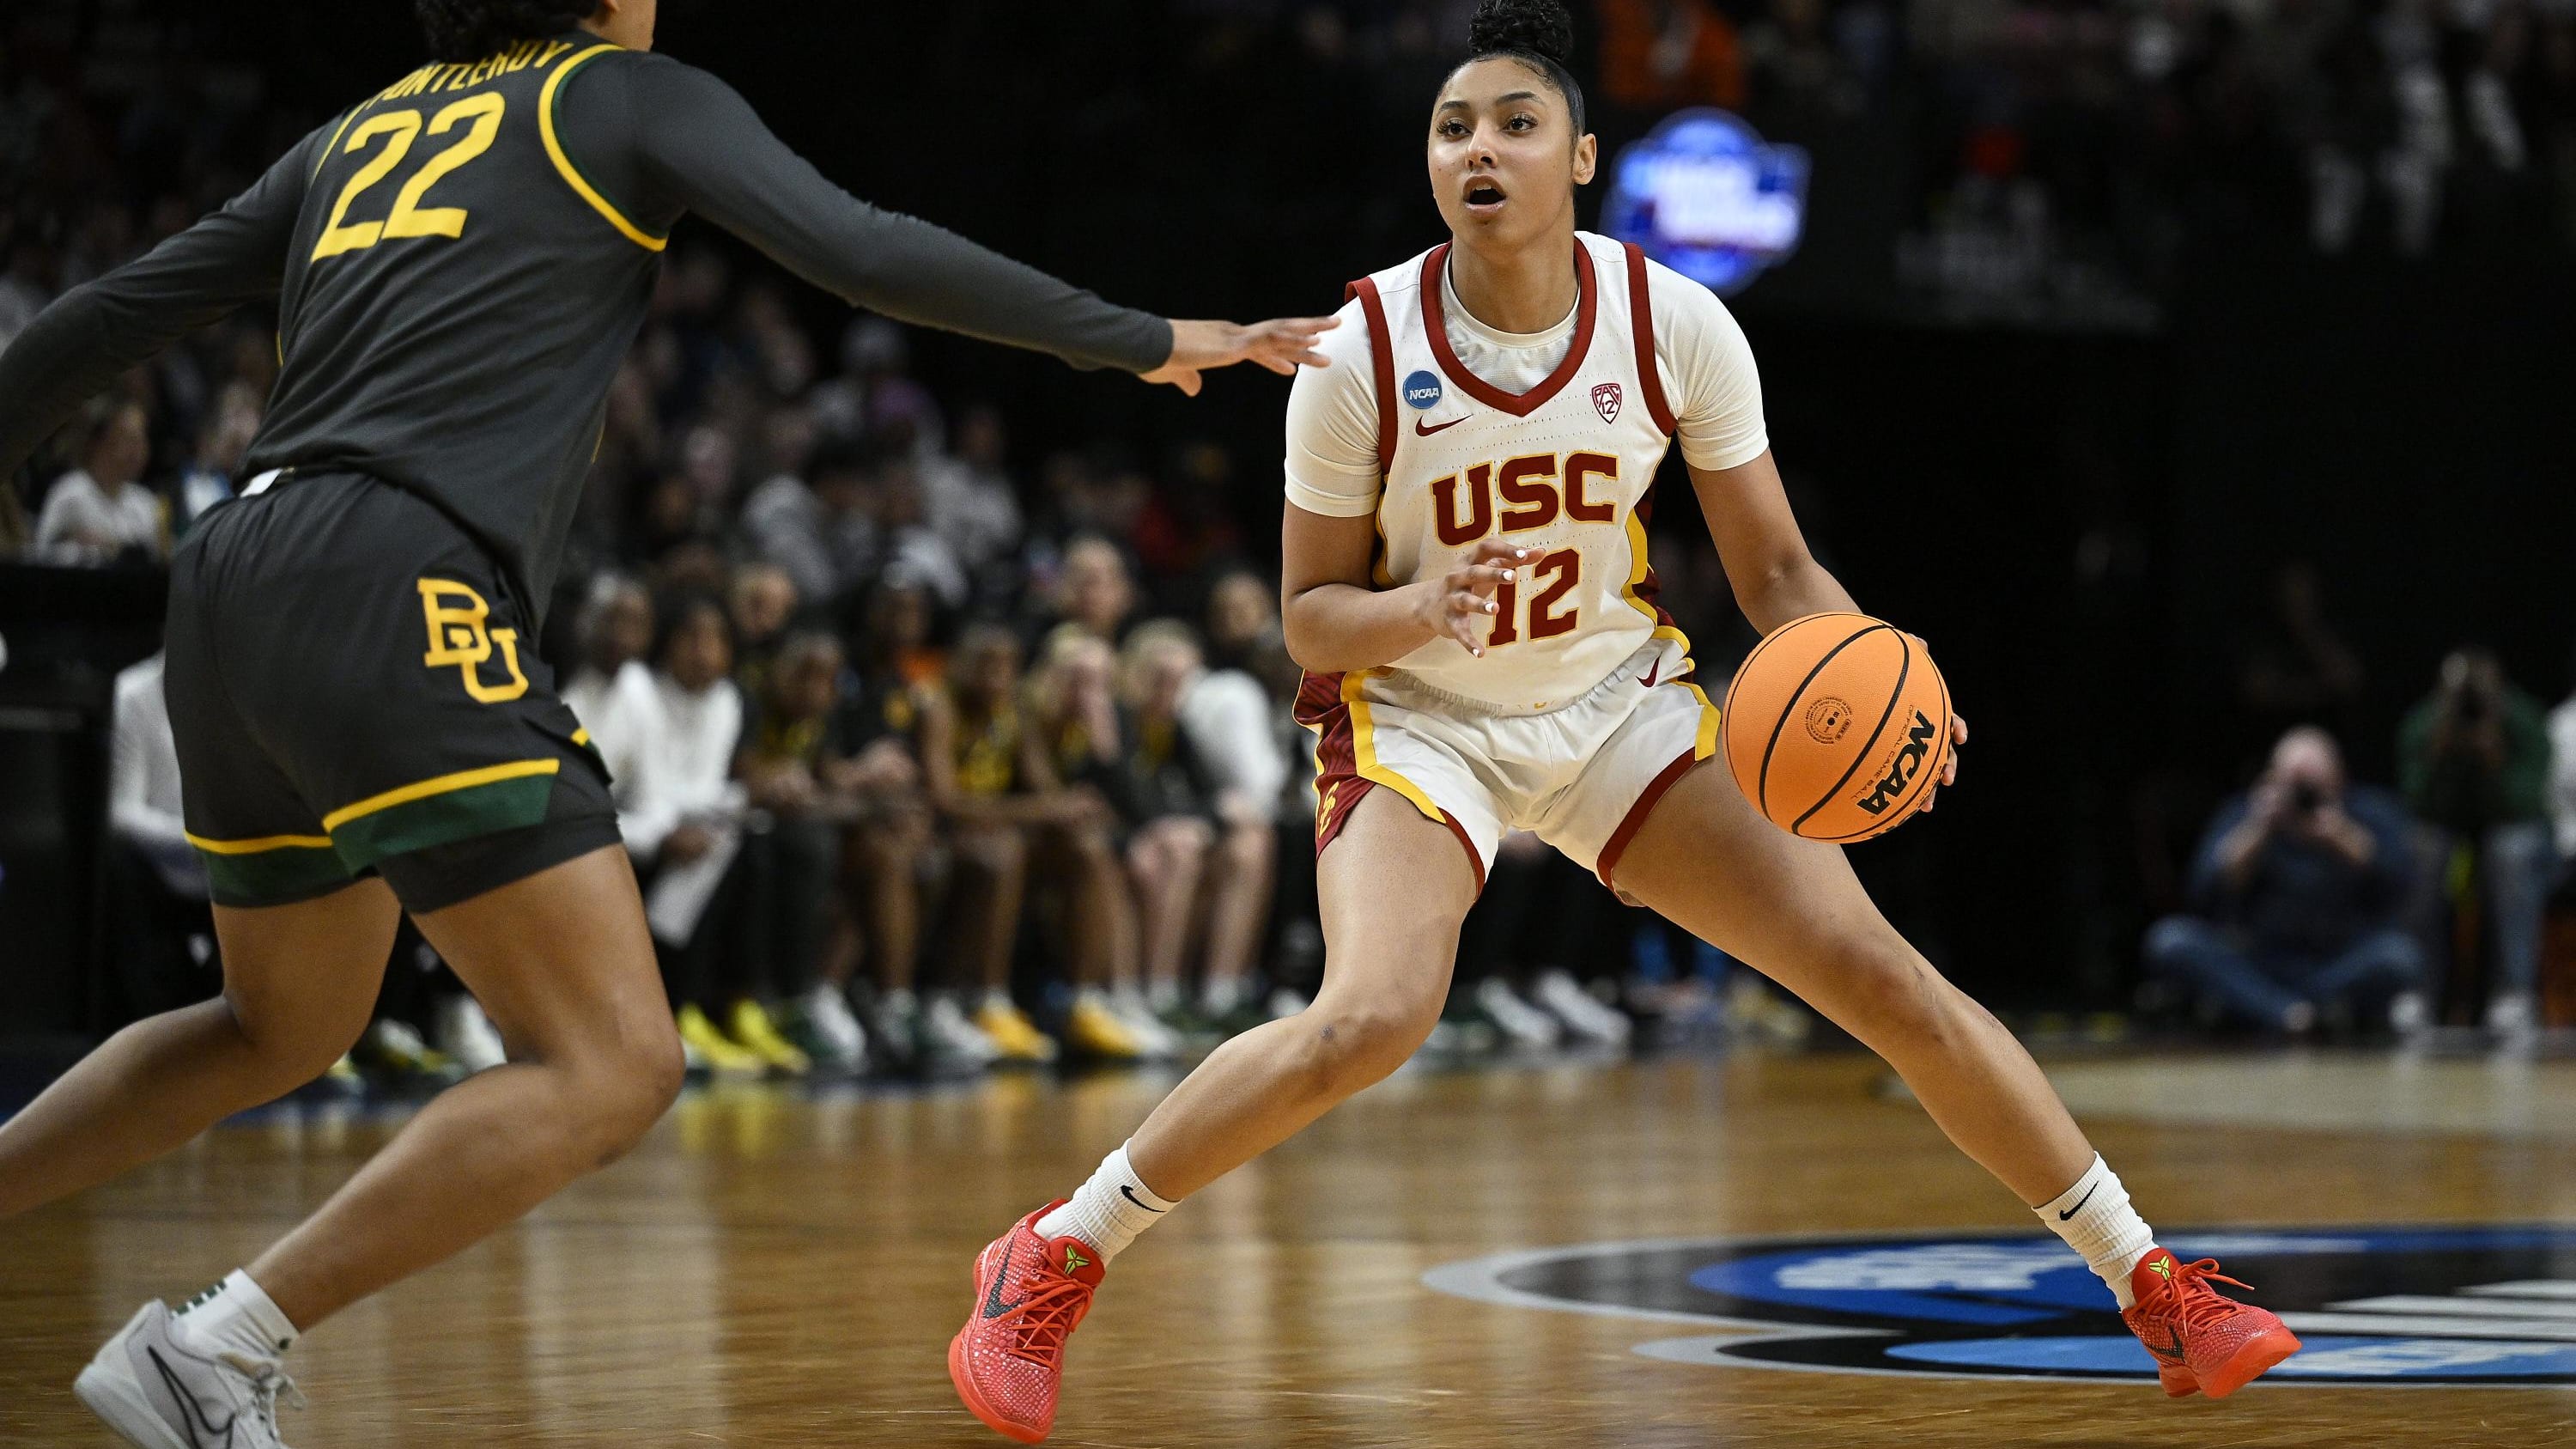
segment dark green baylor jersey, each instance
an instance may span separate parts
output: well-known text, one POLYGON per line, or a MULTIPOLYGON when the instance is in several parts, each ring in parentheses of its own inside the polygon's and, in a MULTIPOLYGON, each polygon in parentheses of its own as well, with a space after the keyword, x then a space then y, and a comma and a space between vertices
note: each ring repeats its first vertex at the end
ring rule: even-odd
POLYGON ((362 471, 422 496, 459 521, 542 608, 603 422, 607 392, 643 321, 670 226, 692 211, 742 236, 806 279, 886 315, 1054 353, 1077 366, 1149 371, 1169 357, 1169 324, 1095 297, 926 224, 851 199, 778 141, 734 91, 703 71, 576 32, 512 46, 477 63, 423 66, 305 138, 242 196, 146 256, 59 299, 0 356, 0 479, 83 399, 168 342, 253 300, 277 299, 281 372, 247 467, 362 471))

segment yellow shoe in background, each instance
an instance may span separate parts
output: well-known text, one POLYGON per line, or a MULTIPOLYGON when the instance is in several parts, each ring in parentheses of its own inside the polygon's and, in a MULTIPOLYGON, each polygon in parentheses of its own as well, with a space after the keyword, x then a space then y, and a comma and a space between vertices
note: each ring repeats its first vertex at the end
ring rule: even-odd
POLYGON ((810 1070, 811 1061, 808 1055, 785 1038, 763 1006, 755 1000, 746 998, 735 1003, 730 1018, 730 1038, 758 1058, 768 1068, 790 1076, 803 1076, 810 1070))
POLYGON ((766 1067, 760 1057, 725 1036, 696 1005, 681 1007, 675 1015, 675 1025, 685 1045, 712 1073, 723 1076, 759 1076, 766 1067))
POLYGON ((1025 1013, 1005 996, 996 993, 987 996, 973 1018, 974 1025, 991 1039, 1000 1052, 999 1062, 1052 1063, 1058 1055, 1058 1045, 1038 1029, 1025 1013))
POLYGON ((1072 1049, 1086 1056, 1117 1061, 1140 1061, 1149 1051, 1149 1044, 1121 1017, 1107 999, 1095 992, 1085 991, 1077 996, 1067 1021, 1066 1042, 1072 1049))

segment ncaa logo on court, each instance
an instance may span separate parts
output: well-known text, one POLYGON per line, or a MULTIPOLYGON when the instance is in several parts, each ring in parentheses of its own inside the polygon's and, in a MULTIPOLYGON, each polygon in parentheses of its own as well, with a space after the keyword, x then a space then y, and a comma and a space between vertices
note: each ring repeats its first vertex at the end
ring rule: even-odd
MULTIPOLYGON (((1640 1355, 1700 1366, 1949 1377, 2155 1380, 2154 1360, 2122 1324, 2107 1288, 2055 1237, 1957 1235, 1938 1237, 1768 1238, 1604 1244, 1501 1255, 1442 1267, 1424 1276, 1429 1287, 1485 1302, 1628 1318, 1703 1330, 1638 1343, 1640 1355)), ((2279 1313, 2306 1346, 2256 1385, 2430 1385, 2516 1387, 2576 1384, 2576 1227, 2483 1227, 2206 1231, 2162 1240, 2180 1258, 2220 1257, 2229 1274, 2260 1286, 2242 1298, 2279 1313)))
POLYGON ((1426 410, 1436 405, 1443 397, 1443 387, 1438 377, 1426 369, 1410 375, 1403 384, 1402 392, 1405 402, 1417 410, 1426 410))

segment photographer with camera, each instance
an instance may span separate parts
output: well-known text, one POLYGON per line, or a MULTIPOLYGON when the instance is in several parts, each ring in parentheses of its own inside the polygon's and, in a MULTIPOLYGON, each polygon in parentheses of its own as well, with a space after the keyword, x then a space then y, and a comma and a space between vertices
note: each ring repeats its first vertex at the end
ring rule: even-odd
POLYGON ((2417 824, 2419 928, 2432 959, 2443 960, 2449 933, 2441 929, 2445 905, 2467 905, 2460 891, 2474 888, 2492 973, 2487 983, 2487 1028, 2509 1041, 2528 1037, 2536 1027, 2534 996, 2542 916, 2555 856, 2545 810, 2551 746, 2539 703, 2510 683, 2494 654, 2471 647, 2445 657, 2435 691, 2411 710, 2401 725, 2398 744, 2399 782, 2417 824))
POLYGON ((2399 802, 2385 790, 2347 783, 2339 747, 2325 731, 2305 725, 2283 734, 2255 786, 2221 806, 2195 855, 2189 882, 2193 912, 2161 919, 2148 931, 2144 951, 2148 972, 2183 989, 2210 1019, 2298 1037, 2326 1027, 2340 1031, 2386 1024, 2404 1034, 2424 1023, 2419 942, 2397 925, 2409 875, 2408 824, 2399 802))

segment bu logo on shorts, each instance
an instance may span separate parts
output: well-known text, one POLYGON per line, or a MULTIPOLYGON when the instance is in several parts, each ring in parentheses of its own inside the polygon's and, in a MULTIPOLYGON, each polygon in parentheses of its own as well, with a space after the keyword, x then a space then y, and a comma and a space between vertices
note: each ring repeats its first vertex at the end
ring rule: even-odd
POLYGON ((1591 396, 1595 407, 1605 424, 1615 423, 1623 402, 1623 392, 1621 384, 1613 381, 1597 385, 1592 389, 1591 396))
POLYGON ((472 587, 453 581, 422 577, 417 582, 424 610, 429 646, 423 663, 431 668, 458 667, 468 696, 482 703, 506 702, 524 696, 529 686, 515 653, 516 629, 487 629, 488 604, 472 587), (486 685, 477 671, 494 654, 496 642, 509 678, 499 685, 486 685))

